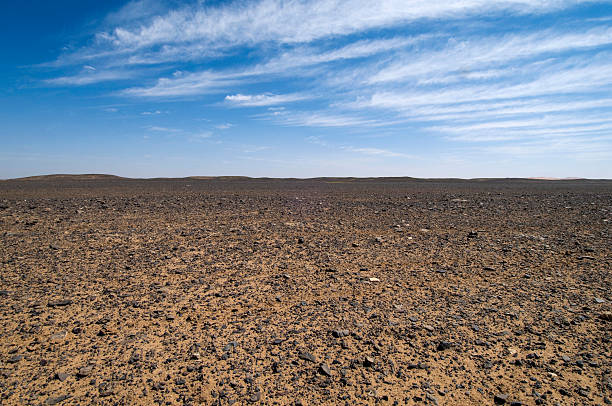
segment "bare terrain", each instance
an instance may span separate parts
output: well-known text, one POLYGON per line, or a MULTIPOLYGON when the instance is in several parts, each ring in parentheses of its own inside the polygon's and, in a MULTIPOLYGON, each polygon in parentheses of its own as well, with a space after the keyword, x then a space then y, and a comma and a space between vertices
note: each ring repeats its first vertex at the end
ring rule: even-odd
POLYGON ((600 405, 612 403, 612 239, 612 181, 479 180, 343 179, 282 180, 235 178, 203 178, 132 180, 105 175, 38 177, 0 182, 0 403, 4 405, 116 405, 242 405, 249 404, 282 405, 410 405, 417 404, 460 405, 600 405))

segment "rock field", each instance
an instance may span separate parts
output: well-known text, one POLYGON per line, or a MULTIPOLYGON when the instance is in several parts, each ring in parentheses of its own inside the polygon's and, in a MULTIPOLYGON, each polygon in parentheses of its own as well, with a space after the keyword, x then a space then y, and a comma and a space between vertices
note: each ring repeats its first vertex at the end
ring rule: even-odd
POLYGON ((249 405, 422 405, 612 405, 612 181, 477 180, 353 179, 274 180, 237 178, 133 180, 102 176, 83 177, 45 177, 0 182, 0 404, 5 405, 249 405))

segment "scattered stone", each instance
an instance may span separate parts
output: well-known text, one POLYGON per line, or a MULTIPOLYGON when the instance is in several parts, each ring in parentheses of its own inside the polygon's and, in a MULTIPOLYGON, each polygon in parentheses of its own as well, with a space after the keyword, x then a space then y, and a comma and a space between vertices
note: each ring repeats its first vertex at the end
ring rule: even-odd
POLYGON ((606 321, 612 321, 612 312, 604 312, 599 315, 599 317, 600 319, 606 321))
POLYGON ((308 352, 304 351, 302 352, 300 352, 298 356, 300 359, 305 360, 311 362, 316 362, 316 360, 315 356, 308 352))
POLYGON ((504 405, 508 401, 509 395, 505 394, 498 394, 494 396, 494 403, 497 405, 504 405))
POLYGON ((447 341, 440 341, 437 346, 436 349, 438 351, 444 351, 449 349, 452 347, 452 343, 451 343, 447 341))
POLYGON ((375 277, 370 277, 369 280, 371 282, 380 282, 380 279, 375 277))
POLYGON ((87 366, 80 368, 77 373, 77 377, 82 378, 89 376, 93 371, 93 366, 87 366))
POLYGON ((8 360, 9 363, 16 363, 22 360, 25 357, 22 355, 12 355, 8 360))
POLYGON ((595 300, 596 303, 598 304, 602 304, 606 302, 606 300, 601 298, 596 297, 595 300))
POLYGON ((319 368, 319 373, 328 377, 332 375, 331 371, 329 367, 326 363, 322 363, 319 368))
POLYGON ((261 392, 257 391, 250 396, 249 401, 251 403, 255 403, 260 401, 261 397, 261 392))
POLYGON ((72 397, 70 396, 72 395, 63 395, 56 397, 52 398, 48 398, 45 403, 48 405, 54 405, 59 404, 64 401, 72 397))
POLYGON ((61 331, 52 335, 50 338, 51 341, 56 342, 61 341, 65 339, 67 335, 67 332, 65 331, 61 331))
POLYGON ((64 307, 72 304, 74 302, 70 299, 60 299, 62 300, 53 301, 49 302, 48 305, 50 307, 64 307))
POLYGON ((364 359, 363 363, 364 367, 371 367, 373 366, 375 361, 374 358, 370 357, 371 356, 366 356, 364 359))
POLYGON ((60 380, 58 381, 64 382, 69 376, 70 375, 65 373, 59 372, 55 374, 55 379, 60 380))
POLYGON ((333 337, 338 338, 342 338, 350 335, 350 334, 349 330, 343 330, 337 329, 339 330, 333 330, 332 333, 333 337))

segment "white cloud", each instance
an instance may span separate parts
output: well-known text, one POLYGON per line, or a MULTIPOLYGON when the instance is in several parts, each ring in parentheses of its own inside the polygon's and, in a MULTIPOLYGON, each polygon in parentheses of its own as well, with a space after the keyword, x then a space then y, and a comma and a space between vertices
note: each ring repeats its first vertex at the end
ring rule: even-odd
POLYGON ((347 114, 337 114, 322 112, 296 112, 284 110, 276 110, 254 117, 270 120, 280 125, 286 126, 307 127, 374 127, 384 125, 380 121, 347 114))
POLYGON ((396 152, 384 149, 374 148, 367 148, 345 147, 343 149, 348 151, 367 155, 384 157, 391 158, 410 158, 412 157, 408 154, 396 152))
POLYGON ((123 71, 99 71, 87 69, 84 69, 84 71, 78 74, 70 76, 63 76, 45 80, 45 83, 56 86, 82 86, 94 84, 102 82, 114 81, 127 79, 133 76, 133 72, 123 71))
POLYGON ((303 100, 307 97, 306 96, 294 94, 284 95, 265 94, 251 95, 236 94, 234 95, 228 95, 225 97, 225 101, 236 106, 245 106, 249 107, 258 106, 270 106, 303 100))
POLYGON ((146 128, 151 131, 160 132, 173 133, 177 133, 182 132, 182 130, 173 128, 170 128, 158 126, 147 126, 146 128))
POLYGON ((585 32, 577 33, 561 32, 557 30, 547 30, 530 33, 515 34, 502 37, 487 37, 474 40, 458 41, 452 41, 450 45, 441 50, 422 53, 415 58, 412 54, 393 62, 367 79, 369 83, 395 82, 427 76, 425 81, 444 83, 468 79, 487 79, 494 78, 513 72, 505 70, 482 69, 491 64, 498 64, 522 58, 528 58, 549 53, 557 53, 570 50, 574 51, 587 48, 599 47, 612 44, 612 27, 596 27, 585 32), (445 75, 451 72, 455 73, 451 77, 438 75, 445 75))
POLYGON ((589 1, 573 0, 439 0, 435 2, 418 0, 382 0, 374 2, 367 0, 314 0, 308 1, 286 0, 262 0, 248 3, 233 2, 220 7, 208 7, 206 3, 169 12, 153 18, 146 24, 137 24, 117 27, 111 31, 98 34, 99 41, 109 43, 119 49, 149 47, 157 44, 203 42, 218 46, 229 46, 270 41, 282 43, 294 43, 307 42, 331 36, 344 35, 371 29, 389 27, 424 18, 456 18, 473 14, 494 13, 535 13, 555 10, 589 1))
POLYGON ((238 83, 238 80, 227 78, 223 75, 218 74, 208 71, 184 75, 173 79, 167 78, 162 78, 158 79, 155 85, 147 87, 133 87, 124 90, 120 93, 127 96, 150 97, 171 97, 197 95, 214 93, 222 91, 238 83))

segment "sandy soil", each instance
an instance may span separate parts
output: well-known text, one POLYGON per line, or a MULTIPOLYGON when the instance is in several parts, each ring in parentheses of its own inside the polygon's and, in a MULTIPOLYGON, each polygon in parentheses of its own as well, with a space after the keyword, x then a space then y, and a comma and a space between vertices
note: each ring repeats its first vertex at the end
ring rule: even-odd
POLYGON ((84 178, 62 177, 0 182, 0 404, 198 405, 202 404, 337 405, 487 404, 610 405, 612 397, 612 239, 612 181, 551 181, 530 180, 426 181, 407 179, 322 179, 312 180, 186 179, 145 181, 93 176, 84 178))

